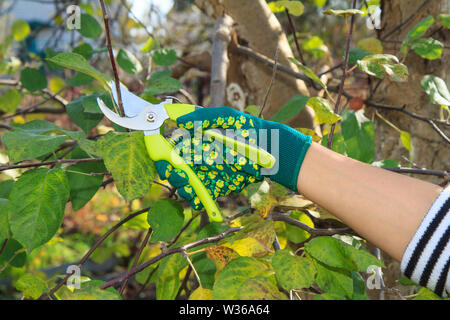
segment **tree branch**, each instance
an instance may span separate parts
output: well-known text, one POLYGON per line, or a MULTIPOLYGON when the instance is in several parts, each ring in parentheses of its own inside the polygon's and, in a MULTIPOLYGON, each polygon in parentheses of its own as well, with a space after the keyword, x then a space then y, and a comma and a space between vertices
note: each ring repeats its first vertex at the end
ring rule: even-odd
POLYGON ((166 257, 176 253, 182 253, 182 252, 201 245, 216 242, 225 238, 230 234, 238 231, 242 229, 241 227, 236 227, 234 228, 230 228, 218 235, 211 237, 206 238, 178 247, 168 250, 140 265, 136 267, 116 278, 100 286, 101 289, 105 289, 115 285, 129 278, 143 270, 149 266, 157 262, 166 257))
POLYGON ((60 159, 52 161, 48 161, 37 163, 24 164, 5 166, 0 166, 0 172, 3 171, 13 169, 23 168, 38 167, 57 164, 66 163, 75 164, 87 162, 96 162, 103 161, 103 159, 101 158, 86 158, 84 159, 60 159))
MULTIPOLYGON (((437 132, 440 137, 445 141, 450 144, 450 138, 445 135, 436 124, 437 123, 448 126, 450 126, 448 122, 436 119, 431 119, 421 116, 409 111, 404 107, 386 105, 382 104, 369 100, 365 100, 364 104, 369 107, 374 107, 379 109, 383 109, 401 112, 409 116, 421 121, 427 122, 431 126, 433 130, 437 132)), ((273 60, 261 54, 256 52, 249 48, 236 44, 235 46, 235 50, 240 53, 245 54, 252 57, 268 66, 272 67, 276 64, 273 60)), ((286 66, 282 65, 278 65, 278 69, 289 75, 293 77, 304 81, 308 84, 309 82, 308 77, 301 73, 297 72, 286 66)), ((327 86, 327 89, 331 92, 339 92, 340 86, 327 86)), ((347 92, 348 91, 342 90, 342 95, 351 100, 354 96, 347 92)))
POLYGON ((101 5, 104 20, 107 43, 108 50, 114 77, 117 96, 117 101, 122 118, 125 114, 122 99, 120 87, 120 81, 116 64, 111 41, 111 36, 109 24, 109 17, 106 11, 105 5, 103 0, 99 0, 101 5))
POLYGON ((328 236, 338 234, 347 233, 352 229, 348 228, 325 229, 319 229, 313 228, 285 214, 274 212, 271 215, 272 220, 277 221, 282 221, 295 226, 309 233, 314 236, 328 236))
MULTIPOLYGON (((82 258, 78 263, 77 266, 80 267, 85 263, 92 254, 107 238, 124 224, 134 218, 143 213, 147 212, 151 207, 147 207, 136 212, 130 214, 126 217, 120 221, 111 228, 102 236, 98 239, 94 245, 82 258)), ((48 292, 47 297, 51 297, 54 293, 66 283, 68 279, 73 273, 65 275, 67 276, 62 280, 52 289, 48 292)))
MULTIPOLYGON (((344 62, 342 69, 343 69, 343 73, 340 84, 338 92, 338 96, 335 105, 334 113, 339 114, 339 109, 340 103, 344 89, 345 81, 347 74, 349 55, 351 40, 353 29, 355 23, 356 15, 352 15, 351 18, 350 27, 347 35, 346 44, 346 48, 344 62)), ((336 124, 334 122, 331 127, 330 132, 328 135, 327 147, 331 150, 332 145, 335 128, 336 124)), ((356 0, 353 0, 352 10, 356 8, 356 0)))

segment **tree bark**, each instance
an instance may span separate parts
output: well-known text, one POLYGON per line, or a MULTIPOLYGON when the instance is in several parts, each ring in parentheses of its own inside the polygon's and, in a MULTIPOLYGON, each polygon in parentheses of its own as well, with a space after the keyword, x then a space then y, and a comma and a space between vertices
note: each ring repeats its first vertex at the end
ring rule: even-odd
MULTIPOLYGON (((240 44, 244 43, 253 50, 273 59, 279 46, 278 63, 297 70, 296 66, 287 59, 294 56, 279 21, 271 11, 264 0, 255 0, 243 2, 239 0, 195 0, 196 5, 209 16, 215 19, 220 18, 223 14, 227 14, 234 20, 236 33, 240 44)), ((229 50, 230 65, 228 69, 226 103, 232 106, 240 108, 242 103, 249 105, 255 104, 261 107, 272 77, 273 69, 251 58, 229 50)), ((268 98, 263 114, 264 119, 270 119, 289 99, 298 94, 309 95, 308 90, 303 82, 278 72, 268 98)), ((307 106, 297 117, 291 120, 289 124, 296 127, 313 128, 317 129, 313 121, 314 111, 307 106)))
MULTIPOLYGON (((421 88, 420 81, 424 75, 431 74, 441 77, 448 85, 450 78, 449 67, 450 57, 449 50, 444 48, 442 58, 438 60, 425 60, 412 51, 408 53, 404 62, 409 70, 409 78, 407 82, 401 83, 384 80, 374 99, 385 104, 400 106, 406 105, 407 110, 424 116, 428 118, 439 119, 440 115, 440 106, 431 104, 427 95, 421 88)), ((439 13, 448 11, 448 1, 444 0, 425 1, 421 0, 382 0, 381 4, 382 10, 381 29, 379 33, 380 39, 386 36, 383 42, 384 53, 389 53, 399 56, 401 43, 405 38, 408 32, 422 19, 430 15, 436 18, 439 13), (404 21, 409 21, 393 33, 390 33, 404 21)), ((447 143, 426 123, 412 118, 402 113, 394 111, 383 111, 382 115, 401 129, 411 134, 413 147, 412 160, 419 166, 437 170, 450 170, 450 149, 447 143)), ((402 156, 409 156, 407 151, 401 144, 398 133, 381 121, 376 121, 375 132, 378 159, 392 158, 404 162, 402 156)), ((447 45, 450 33, 448 29, 439 27, 439 23, 435 23, 428 31, 425 36, 431 36, 447 45)), ((439 178, 417 176, 417 178, 427 179, 434 182, 442 182, 439 178)), ((448 137, 450 132, 448 127, 439 126, 448 137)))

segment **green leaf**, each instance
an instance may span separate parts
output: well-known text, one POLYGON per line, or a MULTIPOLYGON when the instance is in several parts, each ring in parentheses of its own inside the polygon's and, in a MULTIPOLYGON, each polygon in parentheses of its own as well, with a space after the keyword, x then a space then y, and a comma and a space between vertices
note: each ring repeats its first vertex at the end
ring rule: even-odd
POLYGON ((349 59, 348 61, 349 65, 353 65, 357 63, 360 60, 368 56, 372 53, 364 49, 352 48, 349 52, 349 59))
POLYGON ((215 275, 217 271, 217 268, 215 264, 212 260, 208 258, 205 252, 201 252, 192 256, 192 261, 199 276, 203 288, 208 289, 212 289, 215 281, 215 275))
POLYGON ((308 100, 307 105, 312 108, 315 112, 315 121, 320 124, 333 124, 339 121, 341 117, 333 112, 332 104, 326 99, 318 97, 313 97, 308 100))
POLYGON ((421 287, 417 295, 414 299, 415 300, 450 300, 450 298, 445 298, 445 299, 440 297, 436 294, 430 290, 424 287, 421 287))
POLYGON ((19 268, 23 267, 26 261, 27 256, 26 251, 22 245, 16 240, 10 237, 5 248, 0 256, 0 270, 5 269, 8 265, 14 267, 19 268))
POLYGON ((170 76, 170 71, 168 70, 158 72, 154 73, 149 80, 149 82, 146 87, 145 94, 156 95, 165 93, 167 94, 175 92, 182 88, 182 85, 180 81, 171 77, 170 76))
POLYGON ((361 275, 357 272, 353 272, 351 273, 353 284, 353 293, 352 300, 369 300, 366 290, 365 282, 361 275))
POLYGON ((410 30, 405 39, 404 42, 422 37, 424 35, 434 22, 434 18, 432 16, 428 16, 419 22, 410 30))
POLYGON ((83 282, 80 289, 70 293, 62 297, 62 299, 67 300, 123 300, 115 288, 110 287, 104 290, 100 289, 100 285, 104 284, 104 281, 94 280, 92 281, 83 282))
POLYGON ((398 58, 392 55, 388 54, 376 54, 374 55, 369 55, 358 61, 357 60, 358 67, 361 71, 370 75, 381 79, 388 75, 393 81, 399 82, 407 81, 408 71, 406 66, 398 61, 398 58))
POLYGON ((90 65, 86 59, 83 56, 76 53, 70 53, 66 52, 64 53, 60 53, 53 57, 48 59, 48 61, 67 68, 81 72, 90 76, 98 80, 104 86, 108 88, 107 83, 111 81, 111 78, 104 74, 100 72, 90 65))
POLYGON ((239 290, 238 295, 238 300, 287 300, 287 296, 280 292, 274 283, 269 279, 265 277, 256 277, 247 280, 242 284, 239 290))
POLYGON ((91 38, 94 39, 100 37, 102 33, 102 27, 94 17, 88 14, 81 14, 81 28, 78 30, 81 35, 87 38, 91 38))
POLYGON ((160 264, 157 272, 158 274, 156 284, 156 300, 174 300, 177 294, 181 284, 179 275, 182 269, 187 265, 187 261, 183 257, 181 254, 174 254, 164 259, 160 264))
POLYGON ((3 246, 3 241, 6 239, 10 238, 11 234, 10 233, 10 229, 8 220, 9 200, 7 199, 0 198, 0 248, 2 244, 3 246))
POLYGON ((321 38, 317 36, 314 36, 302 42, 302 47, 304 51, 310 54, 314 57, 318 59, 321 59, 324 55, 330 51, 328 49, 321 38))
POLYGON ((309 0, 312 2, 319 8, 321 8, 326 4, 327 0, 309 0))
POLYGON ((408 44, 409 47, 420 56, 423 58, 430 60, 440 59, 441 58, 444 45, 439 41, 432 38, 422 38, 411 40, 408 44))
POLYGON ((31 298, 35 300, 39 298, 42 294, 48 292, 49 290, 47 283, 43 280, 35 275, 30 273, 26 273, 19 278, 15 284, 16 289, 21 292, 25 298, 31 298))
POLYGON ((22 63, 18 58, 14 57, 10 57, 9 59, 2 61, 0 61, 0 74, 7 74, 11 75, 15 74, 20 67, 22 63))
POLYGON ((306 76, 312 80, 317 83, 326 91, 327 95, 329 95, 328 90, 327 92, 327 87, 313 71, 309 68, 305 66, 294 58, 287 58, 296 65, 306 76))
POLYGON ((405 131, 401 131, 400 134, 400 139, 404 147, 409 151, 411 150, 411 137, 409 133, 405 131))
POLYGON ((346 18, 347 18, 353 15, 360 14, 364 14, 364 12, 360 10, 356 9, 339 10, 329 9, 325 11, 324 10, 323 14, 328 15, 340 16, 346 18))
POLYGON ((282 123, 287 121, 291 119, 300 113, 306 105, 307 102, 309 98, 300 94, 299 94, 290 99, 271 119, 271 121, 281 122, 282 123))
MULTIPOLYGON (((343 135, 339 133, 335 133, 333 137, 332 148, 332 150, 343 155, 347 156, 347 147, 343 135)), ((323 146, 327 147, 328 143, 328 135, 324 135, 321 142, 322 146, 323 146)))
POLYGON ((92 77, 83 73, 77 72, 74 75, 74 76, 67 80, 67 84, 72 87, 86 86, 87 85, 91 84, 95 79, 92 77))
POLYGON ((103 119, 103 114, 88 112, 85 111, 83 104, 84 97, 80 97, 71 101, 66 107, 67 113, 70 119, 87 134, 103 119))
MULTIPOLYGON (((286 223, 286 229, 287 239, 292 242, 297 244, 303 242, 309 238, 310 234, 307 232, 295 226, 286 223)), ((313 228, 314 228, 314 223, 308 215, 304 213, 299 211, 293 210, 290 215, 290 217, 295 219, 313 228)))
MULTIPOLYGON (((31 130, 26 130, 19 128, 14 129, 14 130, 6 132, 2 137, 2 141, 8 151, 10 161, 15 162, 32 159, 49 153, 53 151, 68 138, 65 136, 52 136, 44 134, 51 130, 47 130, 41 133, 31 130)), ((31 122, 40 122, 39 120, 31 122)))
POLYGON ((367 272, 368 267, 373 265, 376 266, 383 266, 383 262, 378 259, 363 249, 356 249, 340 240, 332 237, 317 237, 305 244, 305 249, 307 253, 320 262, 329 267, 352 271, 367 272))
POLYGON ((51 70, 57 71, 64 70, 64 68, 56 64, 51 62, 50 59, 58 54, 59 52, 56 51, 52 48, 46 48, 45 51, 45 59, 47 64, 51 70))
POLYGON ((144 46, 141 48, 141 52, 148 53, 155 49, 159 47, 159 41, 153 38, 154 37, 149 37, 144 46))
MULTIPOLYGON (((100 173, 105 172, 105 168, 102 162, 88 162, 84 163, 79 163, 66 169, 67 178, 70 190, 70 197, 73 209, 78 210, 82 208, 85 204, 91 200, 101 186, 103 181, 103 176, 90 176, 91 173, 100 173)), ((88 155, 79 148, 76 148, 72 153, 72 159, 88 158, 88 155)))
POLYGON ((315 261, 316 275, 315 281, 319 288, 326 292, 327 295, 333 295, 332 300, 340 300, 351 299, 353 295, 353 280, 348 272, 336 269, 330 268, 324 265, 319 262, 315 261))
POLYGON ((14 183, 14 181, 12 180, 5 180, 0 182, 0 198, 7 199, 9 198, 9 195, 11 190, 14 183))
POLYGON ((48 85, 47 80, 44 74, 37 69, 27 67, 21 71, 21 75, 20 80, 24 88, 32 92, 45 89, 48 85))
POLYGON ((141 64, 137 58, 130 52, 126 50, 121 48, 117 56, 117 61, 120 67, 125 71, 130 74, 135 74, 140 73, 143 69, 142 65, 141 64))
POLYGON ((314 280, 315 271, 310 262, 305 258, 293 255, 287 250, 277 250, 272 258, 272 265, 274 269, 278 283, 283 289, 289 292, 290 290, 295 289, 299 290, 305 288, 309 288, 313 284, 314 280))
POLYGON ((272 276, 273 272, 267 265, 254 258, 248 257, 240 257, 227 264, 223 270, 218 275, 213 288, 213 298, 216 300, 236 300, 240 297, 238 296, 241 286, 249 279, 263 276, 268 277, 272 276))
POLYGON ((272 2, 268 3, 269 6, 274 13, 281 12, 287 9, 291 15, 295 16, 300 16, 304 13, 304 8, 303 4, 299 1, 274 1, 276 2, 272 2))
POLYGON ((445 28, 450 28, 450 14, 448 13, 443 13, 438 15, 438 18, 442 26, 447 27, 445 28))
POLYGON ((14 113, 17 109, 17 108, 20 103, 22 98, 18 90, 10 89, 0 95, 0 110, 5 112, 6 113, 14 113))
POLYGON ((173 64, 177 59, 177 55, 175 50, 171 49, 162 49, 155 51, 152 58, 154 63, 157 65, 162 66, 169 66, 173 64))
POLYGON ((121 195, 128 201, 144 196, 149 190, 155 175, 155 168, 153 163, 149 157, 144 142, 144 137, 142 132, 123 133, 110 132, 100 140, 100 147, 106 167, 112 174, 117 188, 121 195))
POLYGON ((250 105, 246 107, 244 111, 245 113, 258 117, 258 116, 260 113, 260 107, 256 105, 250 105))
POLYGON ((69 188, 67 178, 63 170, 57 169, 47 169, 42 168, 27 171, 23 174, 14 185, 10 195, 10 215, 9 219, 12 235, 30 251, 34 249, 50 240, 56 233, 61 224, 64 214, 65 207, 69 196, 69 188))
POLYGON ((363 110, 356 111, 350 110, 346 110, 342 112, 342 119, 341 123, 342 133, 345 142, 347 155, 352 158, 363 162, 370 163, 372 162, 375 154, 374 133, 374 126, 372 121, 364 116, 363 110))
POLYGON ((385 159, 385 160, 373 162, 372 165, 377 167, 384 168, 396 168, 400 167, 400 165, 397 161, 390 159, 385 159))
POLYGON ((26 37, 30 34, 31 30, 29 25, 26 21, 22 20, 16 20, 13 24, 11 28, 12 35, 15 41, 22 41, 26 39, 26 37))
POLYGON ((172 199, 161 199, 156 202, 150 209, 148 213, 147 218, 148 222, 152 228, 153 232, 151 238, 152 242, 163 241, 168 241, 175 237, 183 226, 184 218, 183 209, 180 203, 172 199))
POLYGON ((402 285, 409 286, 417 286, 417 283, 416 283, 408 278, 404 276, 401 277, 401 278, 397 280, 397 284, 398 283, 402 285))
POLYGON ((425 75, 421 80, 421 85, 422 89, 426 92, 430 99, 431 103, 439 105, 450 106, 450 93, 446 84, 444 80, 436 76, 432 75, 425 75))
POLYGON ((97 94, 93 94, 93 95, 83 97, 82 102, 84 112, 96 114, 102 114, 102 112, 99 107, 97 102, 97 98, 101 95, 97 94))
POLYGON ((93 49, 91 45, 87 43, 81 43, 81 44, 74 48, 73 51, 75 53, 81 55, 87 60, 91 59, 93 55, 93 49))

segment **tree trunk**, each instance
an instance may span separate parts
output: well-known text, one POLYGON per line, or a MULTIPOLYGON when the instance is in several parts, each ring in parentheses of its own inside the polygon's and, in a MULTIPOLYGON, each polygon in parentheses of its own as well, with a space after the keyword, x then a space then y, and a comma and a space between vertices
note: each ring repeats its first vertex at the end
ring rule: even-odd
MULTIPOLYGON (((400 106, 405 105, 407 110, 428 118, 439 119, 441 110, 439 106, 431 104, 427 95, 421 88, 420 81, 424 75, 431 74, 441 77, 448 85, 450 78, 449 70, 450 54, 449 49, 444 49, 442 59, 436 60, 425 60, 412 51, 408 53, 404 62, 409 70, 409 81, 401 83, 384 80, 374 99, 385 104, 400 106)), ((383 0, 381 4, 382 11, 381 28, 379 35, 381 40, 402 22, 413 16, 410 20, 397 31, 386 37, 383 42, 384 53, 390 53, 399 56, 401 43, 405 38, 408 32, 422 19, 430 15, 436 18, 439 13, 448 11, 448 0, 425 1, 421 0, 383 0)), ((413 147, 412 160, 419 166, 437 170, 450 170, 450 149, 448 144, 425 122, 414 119, 400 112, 392 111, 379 112, 401 129, 411 134, 413 147)), ((377 120, 375 134, 379 159, 391 158, 405 162, 401 157, 409 154, 400 142, 399 134, 383 122, 377 120)), ((440 28, 437 22, 428 31, 425 36, 431 36, 448 46, 449 30, 445 28, 440 28)), ((442 182, 439 178, 417 176, 417 178, 427 179, 434 182, 442 182)), ((448 137, 450 132, 448 127, 441 125, 439 126, 448 137)))
MULTIPOLYGON (((240 42, 244 43, 253 50, 273 59, 279 47, 278 63, 296 70, 296 66, 289 61, 288 57, 294 56, 279 21, 271 11, 264 0, 245 1, 245 5, 241 0, 195 0, 196 5, 210 17, 217 19, 225 13, 235 21, 235 29, 240 42)), ((247 56, 229 51, 230 64, 228 69, 226 102, 231 106, 240 107, 254 104, 261 107, 272 77, 273 69, 247 56)), ((298 94, 308 95, 308 90, 303 82, 278 72, 269 95, 263 114, 265 119, 270 119, 289 99, 298 94)), ((311 128, 315 127, 313 120, 314 116, 314 111, 307 106, 290 124, 297 127, 311 128)))

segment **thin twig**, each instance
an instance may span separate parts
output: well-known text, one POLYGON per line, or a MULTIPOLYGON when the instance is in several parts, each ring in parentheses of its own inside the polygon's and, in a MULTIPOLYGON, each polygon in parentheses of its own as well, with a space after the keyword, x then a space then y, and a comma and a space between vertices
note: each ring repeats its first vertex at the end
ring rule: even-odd
MULTIPOLYGON (((354 24, 355 24, 356 15, 352 15, 351 18, 350 27, 347 35, 346 44, 346 48, 343 69, 343 73, 340 84, 339 89, 338 98, 337 96, 334 112, 339 115, 339 108, 344 88, 348 65, 350 47, 354 24)), ((336 124, 333 124, 328 135, 327 147, 331 150, 332 145, 335 128, 336 124)), ((355 9, 357 0, 353 0, 352 8, 355 9)))
MULTIPOLYGON (((97 248, 105 241, 107 237, 113 233, 118 229, 124 224, 137 216, 146 212, 151 208, 147 207, 136 212, 130 214, 126 217, 120 221, 111 228, 103 235, 101 236, 91 248, 82 258, 78 263, 77 266, 81 267, 88 259, 97 248)), ((50 290, 47 297, 53 296, 52 295, 66 283, 68 279, 73 273, 65 275, 67 276, 57 284, 54 288, 50 290)))
POLYGON ((272 220, 277 221, 283 221, 287 223, 295 226, 315 236, 326 236, 338 234, 347 233, 352 230, 350 228, 346 228, 324 229, 319 229, 313 228, 303 223, 298 220, 292 218, 288 215, 280 213, 273 212, 271 215, 272 220))
POLYGON ((234 233, 242 229, 241 227, 233 227, 235 228, 230 228, 220 234, 215 236, 202 239, 182 246, 173 248, 168 250, 140 265, 134 268, 114 279, 100 286, 100 289, 105 289, 115 285, 136 274, 140 272, 149 266, 172 254, 179 253, 201 245, 219 241, 223 239, 229 235, 229 234, 234 233))
POLYGON ((285 11, 293 36, 296 47, 301 63, 306 66, 306 63, 299 45, 298 39, 296 33, 296 29, 291 17, 290 13, 289 15, 289 11, 286 7, 285 11))
POLYGON ((263 103, 260 111, 258 116, 261 117, 266 106, 270 92, 273 86, 276 76, 278 66, 278 62, 279 46, 277 46, 275 54, 274 64, 272 74, 271 80, 268 88, 264 97, 263 103))
POLYGON ((52 161, 48 161, 37 163, 24 164, 5 166, 0 166, 0 171, 3 171, 13 169, 23 168, 38 167, 57 164, 67 163, 71 164, 75 164, 87 162, 99 162, 104 160, 101 158, 86 158, 84 159, 60 159, 52 161))
POLYGON ((388 32, 380 39, 381 41, 385 40, 391 35, 402 28, 405 25, 415 17, 420 10, 428 4, 429 0, 425 0, 420 7, 413 12, 409 17, 398 25, 388 32))
MULTIPOLYGON (((439 128, 436 124, 437 123, 447 126, 450 126, 449 122, 437 119, 431 119, 421 116, 409 111, 404 107, 394 106, 381 104, 370 100, 365 100, 364 104, 369 107, 374 107, 379 109, 383 109, 397 111, 404 113, 409 116, 428 123, 446 142, 450 144, 450 139, 439 128)), ((252 57, 261 62, 271 67, 275 66, 275 62, 271 59, 261 54, 256 52, 249 48, 236 44, 234 49, 239 52, 247 55, 252 57)), ((293 70, 289 67, 282 65, 278 65, 278 69, 289 75, 293 77, 304 81, 308 83, 308 77, 301 73, 293 70)), ((340 87, 338 86, 327 86, 328 91, 333 92, 338 92, 340 87)), ((349 100, 353 98, 354 96, 347 92, 348 91, 343 90, 342 94, 349 100)))
POLYGON ((101 5, 104 20, 106 37, 107 41, 107 45, 110 59, 113 71, 117 96, 117 101, 122 118, 125 114, 122 99, 120 87, 120 82, 117 68, 113 51, 111 41, 111 36, 109 24, 109 17, 106 11, 105 5, 103 0, 99 0, 101 5))
MULTIPOLYGON (((147 245, 150 237, 152 233, 152 229, 150 228, 149 228, 143 241, 142 242, 138 252, 137 253, 133 262, 132 267, 133 268, 137 265, 140 257, 144 249, 147 245)), ((126 279, 123 283, 119 291, 119 293, 122 297, 123 295, 125 290, 129 279, 126 279)))
POLYGON ((5 249, 8 242, 8 239, 5 239, 3 243, 1 248, 0 249, 0 257, 1 255, 5 249))
POLYGON ((197 216, 192 217, 180 230, 176 236, 169 242, 167 243, 167 247, 169 247, 176 243, 183 232, 186 230, 196 217, 200 216, 199 215, 195 215, 197 216))

